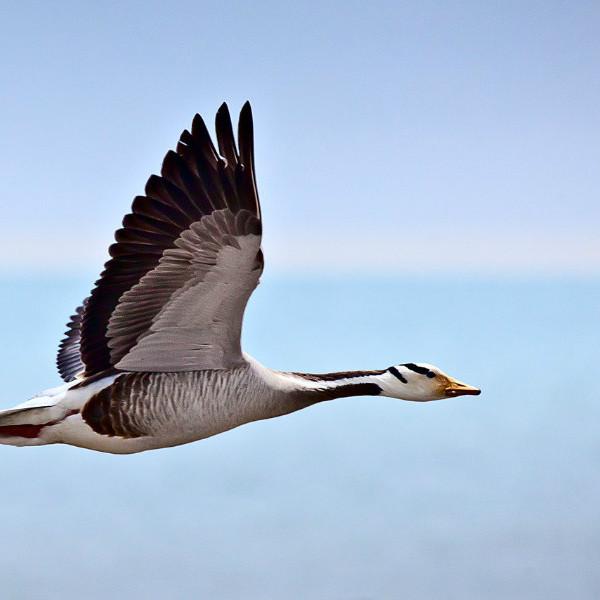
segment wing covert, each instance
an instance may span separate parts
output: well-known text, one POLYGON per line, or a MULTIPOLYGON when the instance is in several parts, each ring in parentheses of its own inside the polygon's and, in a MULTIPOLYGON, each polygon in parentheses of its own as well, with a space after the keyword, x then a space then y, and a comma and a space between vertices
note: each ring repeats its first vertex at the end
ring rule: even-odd
POLYGON ((128 371, 170 372, 233 368, 243 362, 240 341, 243 314, 247 301, 258 283, 263 266, 260 252, 261 224, 256 216, 245 210, 233 213, 227 208, 214 213, 191 225, 176 242, 176 247, 166 251, 158 266, 122 297, 109 323, 108 335, 112 361, 120 369, 128 371))

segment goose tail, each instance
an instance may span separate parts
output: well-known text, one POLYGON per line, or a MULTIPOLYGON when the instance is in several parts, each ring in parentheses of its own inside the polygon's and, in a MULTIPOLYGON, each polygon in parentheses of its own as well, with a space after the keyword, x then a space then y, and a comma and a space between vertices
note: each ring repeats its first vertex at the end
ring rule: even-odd
POLYGON ((49 439, 43 435, 47 428, 64 420, 68 414, 63 408, 54 403, 40 405, 38 398, 35 406, 22 405, 11 409, 0 411, 0 444, 19 446, 36 446, 51 443, 49 439))

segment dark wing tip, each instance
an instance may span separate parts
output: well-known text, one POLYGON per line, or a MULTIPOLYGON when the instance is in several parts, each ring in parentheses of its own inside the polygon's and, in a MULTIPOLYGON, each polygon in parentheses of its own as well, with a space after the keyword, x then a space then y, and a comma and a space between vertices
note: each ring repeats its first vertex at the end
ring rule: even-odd
POLYGON ((200 114, 196 113, 192 121, 192 125, 191 129, 193 137, 210 137, 204 120, 200 114))
POLYGON ((254 136, 253 119, 251 106, 249 101, 246 101, 241 110, 238 123, 238 139, 241 161, 244 166, 244 175, 247 185, 248 195, 253 198, 253 211, 260 219, 260 207, 258 197, 254 160, 254 136))
POLYGON ((241 140, 252 141, 253 135, 253 118, 251 106, 249 101, 246 101, 240 112, 238 124, 238 140, 240 140, 240 147, 242 144, 241 140))
POLYGON ((220 129, 224 132, 229 129, 232 129, 231 124, 231 117, 229 109, 227 103, 223 102, 217 111, 215 118, 215 124, 218 134, 220 129))
POLYGON ((233 168, 238 162, 238 154, 234 136, 230 113, 227 104, 223 103, 217 111, 215 119, 215 127, 218 145, 220 154, 225 158, 233 168))

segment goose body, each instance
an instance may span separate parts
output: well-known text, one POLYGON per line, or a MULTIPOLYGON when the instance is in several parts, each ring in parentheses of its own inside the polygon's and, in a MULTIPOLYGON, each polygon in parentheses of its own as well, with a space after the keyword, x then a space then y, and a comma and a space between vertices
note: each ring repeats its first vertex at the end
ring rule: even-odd
POLYGON ((130 453, 193 442, 253 421, 284 415, 325 400, 360 395, 383 395, 407 400, 424 401, 466 394, 479 394, 479 390, 458 381, 430 365, 407 363, 381 370, 315 374, 272 371, 241 351, 240 338, 244 309, 264 267, 261 246, 262 223, 254 170, 253 125, 249 103, 241 111, 236 145, 228 109, 223 104, 216 116, 217 152, 202 119, 196 114, 190 131, 183 131, 176 152, 167 153, 160 176, 151 176, 146 186, 146 195, 137 197, 110 249, 111 257, 91 293, 74 314, 59 349, 57 364, 65 383, 14 408, 0 412, 0 443, 23 446, 62 443, 111 453, 130 453))

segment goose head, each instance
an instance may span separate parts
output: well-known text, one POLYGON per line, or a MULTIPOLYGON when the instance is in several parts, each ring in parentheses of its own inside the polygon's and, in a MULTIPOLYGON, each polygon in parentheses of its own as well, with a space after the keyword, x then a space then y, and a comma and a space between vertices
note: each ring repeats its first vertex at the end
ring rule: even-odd
POLYGON ((482 390, 462 382, 447 374, 437 367, 429 364, 421 363, 405 363, 388 368, 381 378, 383 385, 382 395, 405 400, 416 401, 429 401, 465 395, 479 395, 482 390))

